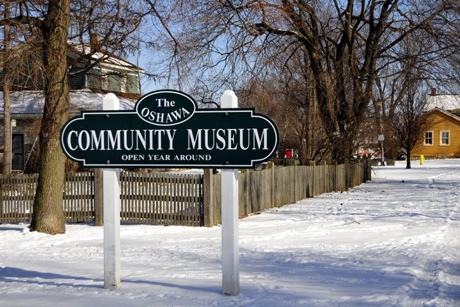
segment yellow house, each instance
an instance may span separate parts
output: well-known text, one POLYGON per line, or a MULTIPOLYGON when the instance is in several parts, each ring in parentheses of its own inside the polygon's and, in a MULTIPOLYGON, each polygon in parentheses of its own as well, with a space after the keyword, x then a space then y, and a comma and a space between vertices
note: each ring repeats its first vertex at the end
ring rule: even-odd
POLYGON ((422 132, 421 137, 415 146, 411 153, 411 157, 418 157, 422 155, 426 157, 443 158, 460 157, 460 117, 450 111, 447 111, 439 108, 435 108, 427 113, 426 126, 422 132))

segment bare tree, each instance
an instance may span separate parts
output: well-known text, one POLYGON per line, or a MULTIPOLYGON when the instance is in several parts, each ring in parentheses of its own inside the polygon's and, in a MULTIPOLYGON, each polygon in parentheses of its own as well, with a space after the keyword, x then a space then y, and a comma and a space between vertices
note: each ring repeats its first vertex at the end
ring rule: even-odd
POLYGON ((3 173, 5 175, 10 174, 12 167, 12 128, 11 124, 12 120, 10 112, 11 108, 11 92, 19 88, 26 88, 34 81, 40 79, 36 74, 41 74, 42 68, 40 53, 36 53, 36 48, 32 47, 24 48, 30 41, 30 28, 26 28, 19 21, 10 19, 10 15, 20 15, 21 8, 17 2, 5 1, 0 4, 0 6, 3 10, 3 21, 9 20, 9 22, 4 24, 3 29, 3 43, 1 68, 2 70, 1 87, 3 91, 4 107, 4 138, 3 142, 4 146, 3 173))
POLYGON ((381 129, 386 131, 387 136, 391 133, 393 133, 407 156, 406 168, 411 168, 410 154, 416 143, 420 138, 425 122, 425 108, 427 101, 430 78, 429 71, 425 69, 428 59, 424 56, 430 53, 432 47, 426 40, 420 39, 415 33, 409 36, 411 39, 402 44, 399 52, 398 61, 394 62, 387 66, 387 71, 388 75, 378 84, 378 100, 380 108, 378 111, 378 117, 381 129), (390 123, 385 129, 382 128, 385 123, 390 123))
MULTIPOLYGON (((236 93, 239 99, 239 107, 247 107, 254 108, 259 113, 265 114, 274 120, 278 127, 280 136, 280 148, 292 148, 294 143, 292 125, 294 124, 289 120, 293 118, 288 115, 289 111, 288 106, 285 102, 285 98, 280 87, 284 86, 276 79, 272 79, 263 81, 256 78, 248 81, 248 83, 246 87, 236 90, 236 93)), ((282 152, 278 152, 279 156, 282 157, 282 152)))
POLYGON ((50 234, 65 233, 65 218, 62 206, 65 165, 65 157, 60 147, 59 138, 60 130, 68 118, 68 110, 70 105, 69 96, 69 88, 67 70, 67 31, 70 26, 70 0, 50 0, 47 15, 43 21, 34 19, 43 34, 44 67, 46 68, 44 93, 45 97, 45 104, 39 136, 40 146, 40 155, 39 178, 34 203, 33 214, 30 229, 34 231, 44 232, 50 234))
POLYGON ((265 70, 274 65, 285 65, 287 70, 296 53, 308 55, 302 65, 310 71, 313 78, 306 81, 314 85, 318 109, 331 149, 332 159, 340 161, 351 155, 355 138, 374 94, 376 79, 385 62, 380 60, 394 55, 408 35, 418 30, 423 30, 425 35, 432 35, 431 23, 441 16, 455 13, 455 5, 450 1, 438 1, 402 2, 397 0, 299 1, 241 1, 219 0, 195 3, 179 0, 165 5, 164 9, 169 12, 168 18, 163 20, 173 30, 163 35, 167 40, 156 40, 154 46, 169 49, 169 61, 162 60, 167 73, 174 73, 181 82, 179 86, 194 85, 189 80, 195 76, 215 86, 214 91, 222 87, 245 82, 254 75, 263 76, 265 70))
POLYGON ((377 126, 385 136, 385 152, 389 152, 394 155, 402 148, 407 156, 407 168, 411 167, 410 154, 423 128, 425 118, 424 109, 427 99, 427 95, 431 87, 439 87, 444 88, 446 92, 458 93, 459 79, 455 77, 456 66, 452 65, 457 57, 459 46, 458 23, 454 22, 460 14, 458 1, 448 1, 430 2, 419 2, 416 7, 419 14, 424 10, 430 17, 426 22, 406 34, 405 38, 387 54, 385 58, 380 59, 380 68, 373 100, 377 126), (425 10, 429 7, 437 8, 441 11, 434 15, 425 10))
POLYGON ((400 103, 398 105, 398 111, 391 118, 391 124, 407 156, 406 163, 406 168, 411 169, 411 152, 417 142, 420 138, 424 126, 426 121, 426 113, 423 112, 426 102, 427 92, 422 90, 418 85, 419 83, 415 78, 407 80, 408 84, 404 94, 402 95, 400 103))
POLYGON ((45 104, 39 135, 40 159, 38 184, 34 202, 33 214, 30 230, 54 234, 65 232, 65 219, 62 205, 65 163, 66 159, 60 147, 59 138, 60 130, 68 118, 69 100, 69 77, 68 72, 72 65, 79 65, 80 71, 86 71, 109 56, 118 53, 128 52, 134 48, 134 41, 128 39, 135 31, 138 26, 143 15, 147 13, 142 6, 140 1, 111 0, 101 1, 84 0, 78 1, 60 0, 50 0, 45 2, 41 1, 22 1, 15 4, 19 7, 17 14, 0 20, 0 26, 10 26, 14 24, 22 24, 29 27, 31 38, 40 45, 38 54, 43 54, 43 62, 42 67, 44 72, 43 85, 45 104), (81 61, 68 63, 67 58, 68 38, 74 39, 79 38, 81 61), (82 42, 91 42, 93 48, 87 50, 82 42), (74 31, 70 31, 71 23, 74 31), (94 56, 97 52, 98 58, 94 56), (74 34, 69 36, 69 32, 74 34), (100 38, 96 40, 91 38, 100 38))
MULTIPOLYGON (((71 8, 72 24, 69 31, 69 40, 71 46, 80 56, 68 63, 71 78, 76 75, 89 72, 90 70, 101 62, 115 56, 125 57, 137 52, 139 48, 139 38, 137 32, 144 17, 150 14, 149 8, 145 5, 144 0, 106 0, 102 1, 84 0, 71 1, 71 8)), ((99 78, 106 77, 102 71, 93 78, 99 78)))

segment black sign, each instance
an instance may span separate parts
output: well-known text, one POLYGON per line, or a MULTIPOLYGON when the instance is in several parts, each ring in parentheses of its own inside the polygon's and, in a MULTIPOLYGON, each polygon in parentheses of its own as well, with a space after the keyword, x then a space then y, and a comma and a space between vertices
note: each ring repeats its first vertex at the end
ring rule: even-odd
POLYGON ((209 168, 253 168, 256 164, 266 161, 273 156, 278 146, 279 141, 277 128, 271 119, 263 115, 254 113, 254 109, 198 109, 195 101, 185 93, 169 90, 163 90, 150 93, 139 99, 136 103, 134 111, 87 111, 67 122, 61 132, 61 145, 65 154, 71 159, 78 162, 84 167, 135 167, 188 168, 192 167, 209 168))

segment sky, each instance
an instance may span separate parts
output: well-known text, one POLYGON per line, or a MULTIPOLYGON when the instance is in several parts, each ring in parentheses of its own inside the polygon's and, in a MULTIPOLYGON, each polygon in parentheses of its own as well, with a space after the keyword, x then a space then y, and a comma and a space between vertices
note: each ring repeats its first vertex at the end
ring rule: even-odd
POLYGON ((233 296, 222 295, 222 248, 221 227, 201 228, 174 226, 134 225, 122 224, 121 229, 121 287, 115 290, 104 289, 104 270, 103 228, 88 224, 68 224, 65 234, 53 236, 29 231, 26 224, 0 224, 0 306, 110 306, 114 307, 143 306, 387 306, 460 306, 460 186, 460 159, 447 160, 425 160, 424 165, 414 160, 412 169, 405 169, 405 161, 397 161, 396 166, 373 167, 371 180, 346 192, 329 193, 263 212, 239 220, 239 273, 240 293, 233 296))

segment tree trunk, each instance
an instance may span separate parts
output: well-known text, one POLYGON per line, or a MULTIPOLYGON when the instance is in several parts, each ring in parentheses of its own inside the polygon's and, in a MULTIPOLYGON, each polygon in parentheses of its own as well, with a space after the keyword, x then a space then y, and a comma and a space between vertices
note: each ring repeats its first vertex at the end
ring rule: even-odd
POLYGON ((63 209, 63 191, 65 179, 65 157, 60 146, 60 130, 68 118, 69 100, 69 91, 66 54, 67 48, 67 30, 70 24, 70 0, 50 0, 47 18, 45 20, 43 32, 44 40, 44 64, 47 69, 45 84, 45 106, 39 135, 40 147, 40 157, 39 176, 33 211, 32 221, 30 227, 32 231, 44 232, 50 234, 65 233, 65 217, 63 209))
POLYGON ((2 171, 3 175, 10 175, 11 171, 12 159, 12 134, 10 106, 11 106, 10 97, 10 85, 5 82, 3 84, 4 113, 4 146, 3 165, 3 169, 2 171))
POLYGON ((406 159, 406 169, 411 169, 411 150, 406 148, 406 154, 407 152, 406 159))
MULTIPOLYGON (((3 89, 4 111, 4 144, 3 167, 2 171, 3 175, 10 175, 11 171, 12 157, 12 138, 11 115, 10 110, 11 104, 10 95, 11 83, 11 78, 9 60, 10 49, 9 36, 9 25, 5 24, 4 27, 4 34, 3 47, 4 51, 3 56, 3 89)), ((9 2, 5 1, 5 6, 4 17, 5 19, 9 18, 9 2)))

